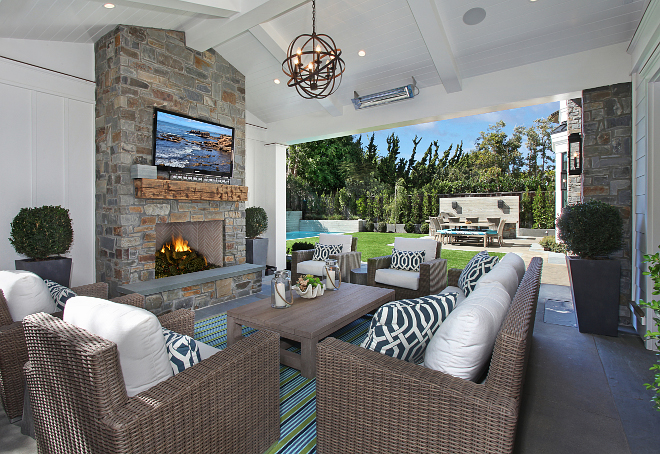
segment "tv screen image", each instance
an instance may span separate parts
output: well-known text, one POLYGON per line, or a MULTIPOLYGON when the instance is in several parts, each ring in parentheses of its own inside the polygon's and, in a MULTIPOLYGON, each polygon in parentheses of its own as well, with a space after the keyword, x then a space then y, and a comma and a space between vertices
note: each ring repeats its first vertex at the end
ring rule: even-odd
POLYGON ((199 173, 231 177, 233 166, 234 138, 234 128, 229 127, 158 109, 154 109, 154 125, 153 148, 154 165, 169 170, 199 173))

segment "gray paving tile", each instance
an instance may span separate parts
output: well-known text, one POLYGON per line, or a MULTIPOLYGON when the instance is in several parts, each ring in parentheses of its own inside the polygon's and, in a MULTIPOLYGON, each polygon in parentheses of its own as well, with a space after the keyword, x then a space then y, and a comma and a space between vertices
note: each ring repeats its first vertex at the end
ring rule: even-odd
POLYGON ((20 423, 16 424, 10 424, 3 408, 0 411, 0 452, 10 454, 32 454, 37 452, 36 441, 30 437, 22 435, 21 432, 20 423))

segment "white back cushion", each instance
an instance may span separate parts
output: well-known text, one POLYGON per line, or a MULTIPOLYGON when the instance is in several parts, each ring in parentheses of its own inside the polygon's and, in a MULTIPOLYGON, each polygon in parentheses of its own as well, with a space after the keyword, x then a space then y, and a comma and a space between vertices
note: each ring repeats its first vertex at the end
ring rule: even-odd
POLYGON ((394 248, 405 251, 418 251, 425 250, 425 256, 424 263, 435 259, 437 243, 434 239, 422 238, 409 238, 395 237, 394 248))
POLYGON ((9 270, 5 271, 0 271, 0 288, 3 292, 6 300, 9 311, 13 321, 20 321, 26 316, 32 314, 41 312, 52 313, 57 311, 55 303, 44 281, 37 275, 28 271, 18 271, 9 270))
POLYGON ((68 301, 65 308, 63 319, 67 322, 117 344, 119 358, 128 396, 131 397, 165 380, 173 375, 165 345, 165 338, 162 332, 160 323, 155 315, 144 309, 91 297, 77 296, 68 301))
POLYGON ((446 286, 440 293, 440 294, 451 293, 457 293, 457 295, 456 307, 466 299, 466 297, 462 290, 458 287, 450 286, 446 286))
POLYGON ((519 284, 518 275, 515 269, 511 266, 505 263, 500 262, 494 266, 492 270, 480 278, 477 282, 475 289, 477 289, 484 285, 487 285, 494 282, 498 282, 504 286, 512 301, 516 293, 519 284))
POLYGON ((342 253, 349 252, 351 251, 352 239, 352 235, 329 234, 323 233, 319 233, 319 243, 329 245, 335 245, 340 244, 343 246, 342 253))
POLYGON ((475 290, 453 310, 440 326, 428 345, 425 353, 424 366, 436 370, 461 378, 475 381, 487 366, 492 353, 496 337, 507 312, 510 301, 509 295, 502 285, 498 283, 491 283, 475 290))
POLYGON ((517 254, 510 252, 505 255, 505 256, 501 258, 499 263, 503 263, 513 267, 516 271, 518 278, 519 283, 521 282, 523 277, 525 273, 525 269, 526 269, 524 260, 517 254))

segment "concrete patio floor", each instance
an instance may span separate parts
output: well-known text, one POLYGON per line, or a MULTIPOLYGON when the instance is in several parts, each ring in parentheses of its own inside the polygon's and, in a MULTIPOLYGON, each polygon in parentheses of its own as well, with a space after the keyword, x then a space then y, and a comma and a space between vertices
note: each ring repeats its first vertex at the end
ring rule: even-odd
MULTIPOLYGON (((579 333, 575 323, 566 265, 548 264, 548 253, 529 250, 535 240, 518 239, 507 241, 503 247, 490 247, 495 252, 517 252, 528 262, 534 256, 544 257, 543 275, 530 358, 522 402, 515 450, 515 454, 585 454, 589 453, 610 454, 647 454, 660 452, 660 412, 654 410, 650 402, 652 393, 644 388, 642 384, 652 381, 653 375, 648 369, 655 360, 655 354, 644 349, 641 339, 630 329, 621 326, 618 337, 597 336, 579 333)), ((0 452, 16 454, 36 453, 36 443, 31 438, 21 435, 19 424, 10 425, 3 411, 0 415, 0 452)), ((196 311, 197 320, 224 312, 231 308, 269 296, 270 286, 268 276, 264 281, 262 293, 196 311)), ((443 245, 449 249, 480 250, 484 247, 443 245)))

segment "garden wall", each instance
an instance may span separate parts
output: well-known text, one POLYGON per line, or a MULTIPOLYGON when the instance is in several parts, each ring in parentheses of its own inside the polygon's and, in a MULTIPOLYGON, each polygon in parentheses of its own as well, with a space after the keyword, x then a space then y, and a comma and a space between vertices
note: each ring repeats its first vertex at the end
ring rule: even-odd
POLYGON ((351 233, 360 231, 360 220, 300 220, 298 230, 303 231, 326 232, 330 232, 351 233))

